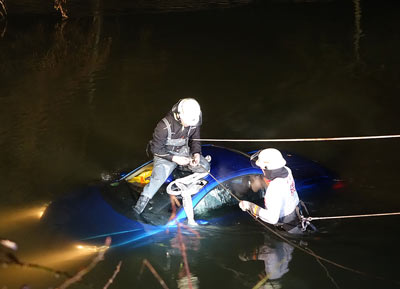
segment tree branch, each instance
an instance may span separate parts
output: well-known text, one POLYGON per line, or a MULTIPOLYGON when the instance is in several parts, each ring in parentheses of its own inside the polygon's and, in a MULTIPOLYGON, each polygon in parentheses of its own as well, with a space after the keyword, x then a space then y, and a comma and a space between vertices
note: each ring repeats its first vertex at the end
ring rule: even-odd
MULTIPOLYGON (((84 268, 77 272, 75 275, 68 279, 64 281, 61 285, 56 288, 58 289, 64 289, 77 282, 81 281, 82 277, 92 270, 98 263, 104 259, 104 255, 106 251, 107 250, 101 250, 98 254, 87 267, 84 268)), ((105 247, 109 247, 111 243, 111 238, 107 236, 105 243, 105 247)))

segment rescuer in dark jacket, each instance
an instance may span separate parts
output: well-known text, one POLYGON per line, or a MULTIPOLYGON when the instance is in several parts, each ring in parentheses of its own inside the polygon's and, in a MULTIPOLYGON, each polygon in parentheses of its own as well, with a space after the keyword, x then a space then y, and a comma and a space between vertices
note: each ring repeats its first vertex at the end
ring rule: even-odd
MULTIPOLYGON (((201 146, 200 141, 193 139, 200 139, 200 127, 202 120, 202 116, 200 106, 196 100, 192 98, 186 98, 179 101, 163 119, 159 121, 154 131, 152 140, 150 142, 150 148, 154 158, 153 169, 150 181, 144 188, 142 193, 133 209, 136 213, 141 214, 150 200, 172 172, 178 165, 193 168, 199 167, 200 162, 203 158, 201 155, 201 146)), ((208 161, 201 161, 202 164, 208 165, 208 161)), ((208 167, 203 169, 209 169, 208 167)))

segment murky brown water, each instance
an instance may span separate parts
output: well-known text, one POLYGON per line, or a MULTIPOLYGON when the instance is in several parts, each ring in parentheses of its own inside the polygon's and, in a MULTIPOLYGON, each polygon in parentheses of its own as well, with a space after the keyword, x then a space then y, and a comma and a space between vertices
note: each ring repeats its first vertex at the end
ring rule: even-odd
MULTIPOLYGON (((2 184, 0 198, 0 238, 13 238, 19 245, 18 256, 23 260, 73 272, 85 265, 93 255, 79 254, 67 244, 39 234, 37 213, 42 206, 76 186, 100 179, 102 174, 135 167, 148 160, 144 150, 155 124, 178 99, 187 96, 195 96, 202 105, 204 121, 202 135, 209 138, 298 138, 398 134, 400 42, 398 12, 400 7, 397 1, 360 1, 358 14, 352 1, 240 1, 170 1, 168 5, 161 1, 120 1, 111 3, 71 1, 67 3, 69 19, 63 23, 50 5, 39 5, 30 1, 7 2, 8 18, 0 23, 0 179, 2 184)), ((369 274, 365 276, 326 265, 333 282, 316 260, 295 248, 293 252, 280 242, 272 241, 260 226, 250 223, 245 226, 200 229, 201 239, 187 240, 189 262, 194 284, 199 288, 252 288, 260 279, 259 274, 266 271, 266 259, 244 261, 239 258, 269 247, 290 250, 289 271, 273 284, 282 288, 335 288, 335 282, 341 288, 398 288, 398 284, 386 280, 397 279, 397 216, 320 222, 319 226, 330 233, 322 239, 309 241, 309 248, 326 258, 369 274), (371 276, 383 276, 384 282, 371 276)), ((315 214, 328 216, 399 211, 397 171, 399 139, 318 143, 229 143, 224 145, 244 150, 273 146, 317 161, 336 172, 347 184, 328 201, 313 200, 311 206, 315 214)), ((140 248, 121 248, 107 252, 106 260, 87 276, 87 281, 102 289, 120 259, 124 262, 112 288, 162 288, 147 269, 140 275, 141 262, 145 257, 151 262, 170 288, 185 288, 180 253, 172 235, 170 239, 140 248)), ((23 284, 30 284, 33 289, 58 286, 61 280, 46 272, 12 266, 0 269, 0 287, 19 288, 23 284)))

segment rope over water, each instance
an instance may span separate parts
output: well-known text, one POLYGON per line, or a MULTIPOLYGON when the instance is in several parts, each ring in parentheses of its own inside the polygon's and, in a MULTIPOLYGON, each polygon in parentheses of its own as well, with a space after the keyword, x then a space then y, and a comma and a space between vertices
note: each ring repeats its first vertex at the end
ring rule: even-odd
POLYGON ((337 219, 354 218, 369 217, 388 216, 396 215, 400 215, 400 212, 393 212, 389 213, 380 213, 372 214, 354 215, 349 215, 337 216, 319 217, 310 217, 304 218, 308 221, 318 220, 337 219))
POLYGON ((210 138, 194 139, 192 139, 198 141, 219 142, 299 142, 322 141, 334 141, 357 140, 364 140, 379 139, 400 138, 400 135, 381 135, 377 136, 363 136, 343 137, 321 138, 304 138, 282 139, 214 139, 210 138))
MULTIPOLYGON (((321 263, 322 260, 327 263, 337 267, 357 274, 366 276, 385 281, 393 282, 399 286, 400 282, 396 280, 390 280, 383 277, 374 275, 342 265, 333 261, 323 257, 315 253, 309 248, 305 248, 293 242, 276 231, 260 220, 250 212, 246 211, 252 218, 262 226, 282 240, 303 252, 313 257, 326 269, 321 263)), ((214 179, 219 185, 235 199, 240 202, 241 200, 229 190, 214 176, 208 171, 208 175, 214 179)), ((388 215, 400 214, 400 213, 387 213, 383 214, 374 214, 364 215, 342 216, 337 217, 369 216, 388 215)), ((330 217, 318 217, 321 218, 332 218, 330 217)), ((334 285, 337 283, 333 281, 334 285)), ((314 220, 317 218, 313 218, 314 220)))

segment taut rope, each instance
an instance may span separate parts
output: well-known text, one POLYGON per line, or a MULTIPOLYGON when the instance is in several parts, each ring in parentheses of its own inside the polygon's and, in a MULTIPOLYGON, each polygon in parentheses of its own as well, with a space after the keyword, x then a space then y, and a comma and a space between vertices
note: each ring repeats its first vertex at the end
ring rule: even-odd
POLYGON ((308 221, 318 220, 337 219, 353 218, 370 217, 387 216, 396 215, 400 215, 400 212, 392 212, 390 213, 382 213, 372 214, 354 215, 349 215, 337 216, 319 217, 308 217, 304 219, 308 221))
POLYGON ((364 136, 342 137, 320 138, 304 138, 282 139, 216 139, 210 138, 194 139, 192 139, 197 141, 220 142, 299 142, 322 141, 334 141, 357 140, 364 140, 379 139, 400 138, 400 135, 381 135, 377 136, 364 136))

